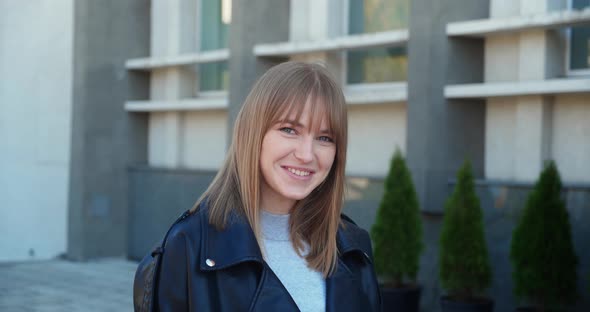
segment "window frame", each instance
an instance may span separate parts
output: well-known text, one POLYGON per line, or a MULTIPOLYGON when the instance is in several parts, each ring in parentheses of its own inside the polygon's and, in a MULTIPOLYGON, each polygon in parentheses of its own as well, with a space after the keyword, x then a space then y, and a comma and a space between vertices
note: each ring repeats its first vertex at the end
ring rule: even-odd
MULTIPOLYGON (((348 83, 348 55, 350 50, 341 52, 341 69, 342 69, 340 77, 342 84, 346 88, 350 87, 355 90, 364 90, 368 91, 372 89, 371 85, 377 85, 386 84, 391 86, 395 88, 402 88, 407 85, 407 76, 405 81, 389 81, 370 83, 366 82, 354 83, 348 83)), ((345 36, 349 35, 350 5, 350 0, 343 1, 342 19, 342 32, 345 36)), ((408 44, 403 45, 406 49, 406 58, 408 58, 409 63, 409 55, 407 52, 408 44)))
MULTIPOLYGON (((586 69, 571 69, 570 65, 571 57, 572 31, 572 27, 568 27, 565 31, 566 37, 565 61, 565 73, 567 77, 579 77, 584 76, 582 77, 590 76, 590 66, 586 69)), ((568 9, 574 11, 573 4, 573 0, 568 0, 567 5, 568 9)), ((586 26, 590 28, 590 25, 586 26)))
MULTIPOLYGON (((197 53, 204 53, 202 52, 221 50, 229 49, 229 41, 226 42, 226 48, 217 49, 209 50, 203 50, 202 33, 202 17, 204 13, 203 10, 203 2, 208 0, 192 0, 197 2, 196 5, 197 12, 196 13, 195 29, 196 45, 197 53)), ((207 64, 223 63, 223 62, 227 63, 227 70, 229 73, 229 59, 222 61, 210 62, 199 64, 197 64, 195 69, 197 77, 197 81, 194 85, 196 96, 214 97, 229 91, 229 82, 226 90, 222 88, 218 89, 201 90, 201 71, 199 66, 207 64)), ((215 0, 219 2, 220 6, 223 6, 223 0, 215 0)), ((231 27, 232 21, 228 25, 228 33, 229 31, 229 27, 231 27)), ((220 10, 220 14, 222 14, 222 7, 220 10)), ((222 75, 222 71, 218 74, 222 75)))

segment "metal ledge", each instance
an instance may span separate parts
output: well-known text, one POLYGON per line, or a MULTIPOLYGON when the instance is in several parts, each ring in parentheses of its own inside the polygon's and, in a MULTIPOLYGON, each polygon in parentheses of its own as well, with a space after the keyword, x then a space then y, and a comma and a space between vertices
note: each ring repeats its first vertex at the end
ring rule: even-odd
POLYGON ((556 79, 533 81, 520 81, 500 82, 478 83, 472 84, 450 85, 445 87, 444 92, 446 98, 451 99, 483 98, 500 97, 528 95, 562 94, 567 93, 586 93, 590 92, 590 79, 560 78, 562 79, 556 79))
POLYGON ((543 14, 487 19, 474 20, 450 23, 446 27, 447 36, 484 37, 491 34, 515 32, 536 29, 549 29, 576 26, 585 24, 590 25, 590 8, 582 10, 571 10, 552 12, 543 14))
POLYGON ((125 103, 125 110, 129 112, 140 112, 144 113, 149 112, 186 111, 195 111, 218 110, 225 110, 228 106, 228 99, 226 95, 222 97, 199 98, 187 99, 183 99, 171 101, 129 101, 125 103))
POLYGON ((379 83, 356 85, 350 85, 344 88, 344 92, 347 104, 350 105, 376 104, 395 103, 407 102, 407 82, 398 82, 396 83, 379 83))
POLYGON ((221 49, 219 50, 214 50, 197 53, 184 54, 173 56, 154 57, 131 59, 126 61, 125 66, 127 70, 147 70, 145 71, 161 68, 192 65, 202 63, 209 63, 229 60, 229 49, 221 49))
POLYGON ((292 55, 313 53, 318 52, 328 52, 348 50, 395 46, 405 45, 408 41, 409 37, 408 29, 401 29, 392 31, 345 36, 341 37, 332 38, 320 41, 294 41, 266 44, 259 44, 254 47, 254 54, 259 57, 283 57, 292 55))

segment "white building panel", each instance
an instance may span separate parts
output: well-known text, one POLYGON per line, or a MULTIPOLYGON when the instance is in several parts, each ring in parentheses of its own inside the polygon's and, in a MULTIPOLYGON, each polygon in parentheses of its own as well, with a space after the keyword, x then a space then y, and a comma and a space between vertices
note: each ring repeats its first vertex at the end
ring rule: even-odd
POLYGON ((485 43, 485 74, 484 78, 485 82, 510 81, 518 80, 519 72, 519 34, 511 34, 509 35, 496 35, 488 37, 485 43))
POLYGON ((388 171, 391 158, 397 146, 405 155, 406 143, 406 134, 407 112, 406 105, 394 104, 387 105, 371 105, 349 106, 348 109, 349 131, 348 156, 346 170, 347 175, 358 176, 385 176, 388 171))
POLYGON ((159 167, 173 168, 177 167, 180 158, 179 155, 179 143, 182 125, 181 122, 181 114, 174 112, 165 112, 161 113, 151 113, 149 118, 148 139, 148 162, 150 166, 159 167))
POLYGON ((550 143, 552 105, 549 97, 535 96, 527 96, 517 98, 514 136, 515 140, 514 146, 515 172, 515 179, 519 181, 535 181, 542 170, 544 165, 544 161, 550 157, 548 147, 550 143))
POLYGON ((520 1, 516 1, 494 0, 490 0, 490 17, 496 18, 514 16, 519 15, 520 11, 520 1))
POLYGON ((181 144, 182 148, 181 157, 181 166, 185 168, 205 170, 217 170, 220 168, 225 156, 227 137, 227 112, 223 111, 201 111, 197 112, 186 112, 184 118, 184 134, 181 144))
POLYGON ((515 128, 516 106, 513 98, 498 98, 496 99, 489 99, 486 108, 485 142, 485 176, 487 179, 508 180, 514 179, 514 164, 515 142, 515 128))
POLYGON ((50 259, 66 252, 67 244, 67 206, 69 175, 72 97, 73 1, 36 0, 32 1, 0 1, 0 151, 0 196, 3 200, 0 211, 0 261, 13 261, 50 259))
POLYGON ((588 95, 584 94, 578 95, 564 95, 555 97, 555 102, 553 116, 553 126, 552 153, 561 175, 562 179, 566 182, 579 182, 590 183, 590 99, 588 95))

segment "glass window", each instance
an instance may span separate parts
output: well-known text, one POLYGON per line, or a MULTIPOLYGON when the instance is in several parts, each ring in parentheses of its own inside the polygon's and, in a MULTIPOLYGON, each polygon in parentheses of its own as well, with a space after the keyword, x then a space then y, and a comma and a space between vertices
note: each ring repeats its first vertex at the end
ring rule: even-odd
MULTIPOLYGON (((570 70, 584 70, 590 68, 590 26, 584 26, 580 27, 573 27, 571 30, 570 42, 569 57, 569 66, 570 70)), ((590 0, 572 0, 572 8, 576 10, 581 10, 590 7, 590 0)))
MULTIPOLYGON (((221 49, 227 48, 228 44, 227 40, 229 28, 231 21, 231 0, 201 0, 200 50, 205 51, 221 49)), ((229 81, 227 61, 220 62, 200 64, 198 68, 199 80, 199 90, 203 91, 220 90, 227 90, 229 81)))
MULTIPOLYGON (((347 52, 347 83, 368 83, 402 81, 407 80, 407 53, 405 47, 395 47, 391 48, 378 48, 347 52)), ((349 16, 348 20, 349 34, 371 33, 391 30, 408 28, 409 8, 409 0, 349 0, 349 16)))

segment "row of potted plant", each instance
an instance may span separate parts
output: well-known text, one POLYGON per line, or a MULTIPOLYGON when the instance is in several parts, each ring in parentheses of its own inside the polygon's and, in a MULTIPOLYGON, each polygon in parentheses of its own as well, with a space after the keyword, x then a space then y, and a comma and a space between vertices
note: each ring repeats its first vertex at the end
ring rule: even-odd
MULTIPOLYGON (((510 258, 513 268, 514 294, 527 306, 516 309, 520 311, 545 311, 550 308, 566 306, 576 301, 577 258, 574 251, 569 220, 565 204, 561 196, 562 185, 555 162, 550 162, 544 169, 529 195, 523 212, 513 232, 510 251, 510 258)), ((419 306, 421 287, 416 283, 420 254, 423 249, 422 230, 419 202, 412 182, 411 175, 400 152, 396 151, 384 184, 384 192, 371 233, 374 245, 375 264, 381 283, 384 311, 419 311, 419 306)), ((439 243, 439 277, 442 288, 447 292, 440 300, 442 311, 493 311, 494 301, 484 295, 484 291, 491 285, 492 277, 484 231, 483 215, 479 199, 475 191, 474 180, 470 163, 466 161, 457 174, 457 182, 453 191, 445 204, 443 224, 439 243)))

